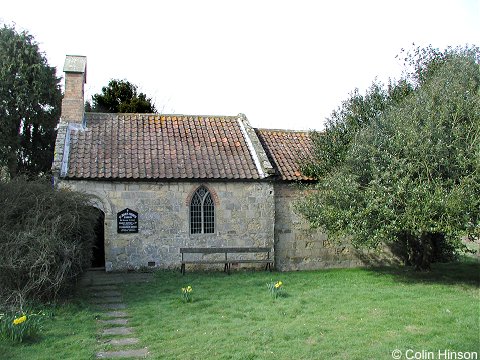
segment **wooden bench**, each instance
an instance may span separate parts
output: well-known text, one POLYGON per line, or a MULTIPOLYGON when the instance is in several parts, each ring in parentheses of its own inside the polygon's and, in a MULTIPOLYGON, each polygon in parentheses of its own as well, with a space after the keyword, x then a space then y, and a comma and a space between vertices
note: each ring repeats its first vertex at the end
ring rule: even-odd
POLYGON ((180 252, 182 257, 181 262, 181 270, 182 274, 185 274, 185 264, 224 264, 224 271, 230 274, 230 269, 232 264, 242 263, 265 264, 265 270, 269 269, 271 272, 273 261, 270 257, 271 248, 263 247, 198 247, 196 248, 180 248, 180 252), (242 259, 235 257, 229 257, 229 255, 238 254, 246 254, 248 253, 267 253, 266 258, 262 259, 242 259), (185 259, 185 254, 223 254, 222 258, 208 259, 185 259))

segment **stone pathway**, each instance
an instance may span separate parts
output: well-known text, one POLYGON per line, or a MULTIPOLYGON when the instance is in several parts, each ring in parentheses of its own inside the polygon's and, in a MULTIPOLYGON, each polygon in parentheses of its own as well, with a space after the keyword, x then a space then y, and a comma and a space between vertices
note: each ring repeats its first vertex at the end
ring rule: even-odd
POLYGON ((82 280, 82 284, 87 287, 91 296, 91 303, 100 310, 100 319, 97 320, 99 331, 99 340, 101 347, 106 350, 96 352, 96 358, 103 359, 126 358, 145 358, 149 356, 148 348, 144 347, 138 347, 139 339, 134 336, 135 332, 134 328, 129 326, 130 317, 126 306, 123 301, 122 295, 119 289, 118 285, 128 282, 145 282, 151 280, 152 273, 116 273, 112 274, 101 271, 88 271, 82 280))

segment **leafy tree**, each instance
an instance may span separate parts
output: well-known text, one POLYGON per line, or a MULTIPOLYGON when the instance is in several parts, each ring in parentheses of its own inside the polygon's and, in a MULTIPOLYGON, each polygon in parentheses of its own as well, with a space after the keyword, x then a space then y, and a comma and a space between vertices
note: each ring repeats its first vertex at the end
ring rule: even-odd
POLYGON ((137 86, 125 80, 120 80, 112 79, 107 86, 102 88, 102 93, 93 95, 92 98, 92 105, 87 101, 85 110, 93 112, 122 113, 155 113, 156 110, 151 98, 149 98, 143 93, 137 94, 137 86))
MULTIPOLYGON (((470 232, 478 236, 480 228, 480 71, 479 67, 480 53, 478 48, 448 49, 443 52, 428 47, 407 55, 407 62, 413 70, 393 87, 400 95, 393 102, 390 95, 379 98, 384 106, 367 106, 381 111, 367 114, 367 120, 354 122, 355 126, 346 123, 347 116, 341 116, 327 126, 326 136, 317 138, 317 142, 334 142, 316 147, 320 155, 327 148, 337 149, 336 160, 325 166, 320 164, 320 157, 306 169, 319 169, 320 180, 315 192, 311 193, 298 207, 313 226, 322 227, 332 236, 350 236, 354 244, 372 247, 385 243, 399 246, 407 263, 413 264, 419 269, 428 269, 433 260, 454 254, 461 245, 460 237, 470 232), (336 148, 335 139, 330 133, 341 132, 337 127, 348 128, 349 139, 336 148)), ((357 100, 353 98, 347 102, 347 108, 357 100)))
POLYGON ((365 95, 361 95, 357 88, 350 94, 350 98, 343 102, 341 107, 334 111, 331 116, 327 121, 325 132, 312 132, 311 136, 314 143, 315 155, 317 161, 305 164, 303 171, 306 175, 317 178, 321 178, 327 174, 332 170, 344 162, 349 148, 357 132, 364 127, 368 125, 380 116, 389 108, 396 104, 412 92, 412 86, 407 82, 402 80, 397 83, 390 83, 386 89, 381 83, 374 82, 368 90, 365 95))
POLYGON ((32 175, 42 174, 49 171, 52 162, 56 133, 55 129, 60 116, 61 91, 55 68, 49 66, 44 54, 40 52, 38 45, 32 36, 25 31, 17 32, 15 28, 5 25, 0 30, 0 166, 7 170, 9 176, 14 177, 20 173, 28 173, 32 175))

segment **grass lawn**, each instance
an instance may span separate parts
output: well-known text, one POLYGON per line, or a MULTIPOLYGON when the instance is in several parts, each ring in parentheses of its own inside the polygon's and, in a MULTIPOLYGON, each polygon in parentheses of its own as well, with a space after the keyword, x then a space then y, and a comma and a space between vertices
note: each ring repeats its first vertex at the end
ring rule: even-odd
MULTIPOLYGON (((258 271, 233 273, 229 276, 221 272, 194 272, 183 276, 178 272, 162 271, 156 272, 152 283, 126 284, 121 288, 136 334, 150 350, 151 358, 166 359, 392 359, 392 350, 432 351, 437 355, 438 350, 480 352, 480 297, 479 288, 480 264, 473 262, 436 265, 430 273, 416 273, 408 269, 345 269, 321 271, 283 273, 258 271), (273 300, 265 284, 271 280, 282 280, 287 295, 273 300), (191 303, 181 302, 181 288, 191 284, 193 290, 191 303)), ((81 300, 59 308, 53 320, 47 321, 40 341, 18 345, 0 342, 0 358, 13 359, 91 359, 98 348, 95 336, 98 327, 95 323, 96 313, 81 300)))
MULTIPOLYGON (((93 314, 88 304, 79 299, 73 302, 59 306, 53 310, 54 317, 44 319, 43 324, 43 329, 38 338, 33 340, 28 340, 24 343, 18 344, 14 344, 0 339, 0 359, 11 360, 35 360, 39 359, 43 360, 72 359, 93 359, 93 356, 96 344, 96 325, 93 314)), ((49 307, 48 312, 53 311, 49 307)))

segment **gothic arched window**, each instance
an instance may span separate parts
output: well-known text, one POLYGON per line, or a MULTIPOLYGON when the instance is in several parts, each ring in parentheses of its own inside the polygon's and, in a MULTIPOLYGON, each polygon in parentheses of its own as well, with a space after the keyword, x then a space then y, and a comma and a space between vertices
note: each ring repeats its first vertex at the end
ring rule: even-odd
POLYGON ((209 191, 204 186, 200 186, 195 192, 192 198, 190 205, 190 234, 214 233, 214 203, 211 195, 209 191))

